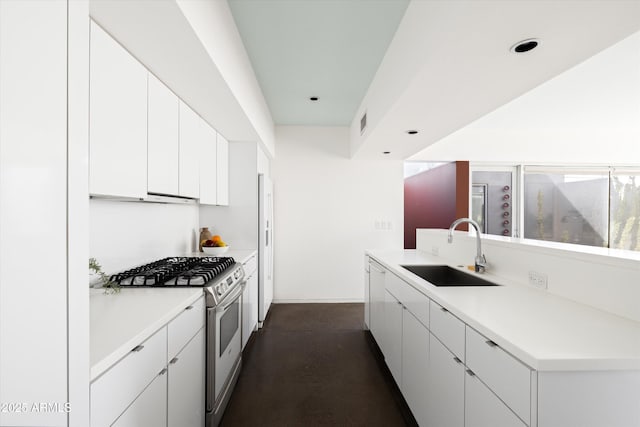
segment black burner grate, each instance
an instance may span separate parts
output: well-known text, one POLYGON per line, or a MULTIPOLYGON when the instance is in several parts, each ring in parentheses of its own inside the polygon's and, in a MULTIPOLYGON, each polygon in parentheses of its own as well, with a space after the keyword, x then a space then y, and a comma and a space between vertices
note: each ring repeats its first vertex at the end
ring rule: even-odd
POLYGON ((234 259, 230 257, 173 257, 163 259, 116 274, 111 276, 111 280, 123 286, 156 286, 160 287, 167 286, 202 286, 224 271, 235 263, 234 259))

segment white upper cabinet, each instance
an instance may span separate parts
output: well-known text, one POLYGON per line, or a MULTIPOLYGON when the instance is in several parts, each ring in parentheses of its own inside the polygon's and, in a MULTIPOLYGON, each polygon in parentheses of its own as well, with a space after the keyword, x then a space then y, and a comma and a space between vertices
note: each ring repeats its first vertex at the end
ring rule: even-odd
POLYGON ((153 75, 149 72, 148 83, 148 181, 147 192, 170 195, 179 195, 178 174, 179 144, 179 98, 153 75))
POLYGON ((90 60, 90 194, 141 198, 147 195, 147 70, 120 45, 95 23, 91 21, 90 60))
POLYGON ((219 134, 217 136, 217 161, 216 165, 217 173, 217 205, 229 205, 229 142, 219 134))
POLYGON ((217 133, 206 122, 202 121, 202 132, 203 136, 202 143, 200 161, 200 204, 217 205, 217 133))
POLYGON ((202 119, 187 105, 180 101, 179 122, 179 195, 184 197, 199 198, 200 176, 199 178, 202 130, 202 119))

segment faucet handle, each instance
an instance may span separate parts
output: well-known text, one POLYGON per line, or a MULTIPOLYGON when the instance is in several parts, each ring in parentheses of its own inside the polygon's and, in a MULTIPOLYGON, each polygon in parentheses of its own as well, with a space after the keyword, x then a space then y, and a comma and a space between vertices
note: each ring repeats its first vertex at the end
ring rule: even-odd
POLYGON ((480 256, 475 258, 475 272, 479 273, 483 273, 486 271, 487 263, 486 258, 484 254, 480 256))

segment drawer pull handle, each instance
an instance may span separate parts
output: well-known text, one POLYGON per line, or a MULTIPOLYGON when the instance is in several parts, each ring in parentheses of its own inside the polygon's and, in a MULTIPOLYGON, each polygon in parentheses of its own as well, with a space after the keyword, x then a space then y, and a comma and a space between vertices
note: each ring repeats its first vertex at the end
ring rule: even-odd
POLYGON ((188 306, 184 309, 186 310, 190 310, 194 308, 194 307, 190 305, 191 306, 188 306))
POLYGON ((164 368, 160 371, 159 376, 160 376, 164 375, 167 371, 167 368, 164 368))
POLYGON ((488 345, 491 347, 497 347, 498 345, 498 344, 491 340, 487 340, 486 343, 488 345))
POLYGON ((132 352, 140 352, 144 347, 144 345, 140 345, 136 346, 136 347, 132 349, 132 352))
POLYGON ((453 357, 453 359, 456 363, 461 364, 462 364, 461 358, 460 360, 458 357, 453 357))
POLYGON ((466 372, 469 376, 474 377, 475 375, 475 373, 471 370, 470 369, 466 369, 466 372))
POLYGON ((178 360, 178 357, 174 357, 169 363, 171 364, 175 364, 178 360))
POLYGON ((440 307, 440 310, 446 313, 447 312, 449 311, 445 308, 443 307, 440 307))

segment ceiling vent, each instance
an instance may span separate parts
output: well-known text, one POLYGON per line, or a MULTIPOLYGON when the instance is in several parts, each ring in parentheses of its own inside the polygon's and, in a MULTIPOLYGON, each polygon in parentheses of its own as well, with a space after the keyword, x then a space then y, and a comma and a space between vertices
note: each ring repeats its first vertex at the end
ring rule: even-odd
POLYGON ((362 135, 364 132, 366 128, 367 124, 367 113, 365 112, 361 118, 360 121, 360 134, 362 135))

